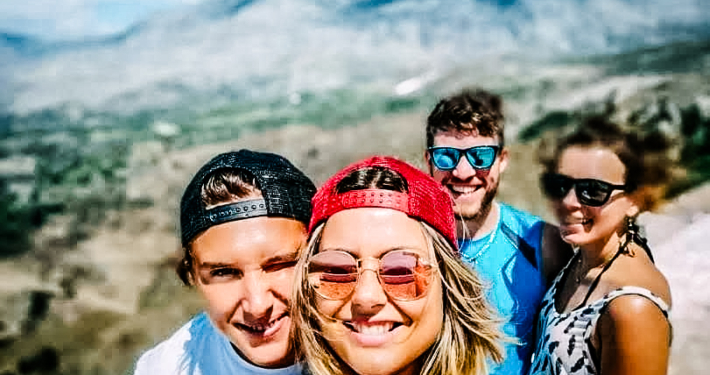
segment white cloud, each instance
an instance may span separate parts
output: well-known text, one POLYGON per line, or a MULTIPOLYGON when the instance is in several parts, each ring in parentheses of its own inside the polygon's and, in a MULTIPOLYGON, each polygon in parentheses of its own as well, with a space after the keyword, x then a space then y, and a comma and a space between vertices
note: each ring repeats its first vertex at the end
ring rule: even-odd
POLYGON ((118 32, 128 27, 133 23, 147 16, 154 11, 195 4, 205 0, 60 0, 1 0, 0 5, 0 31, 5 31, 32 34, 49 39, 62 39, 89 36, 103 35, 118 32))

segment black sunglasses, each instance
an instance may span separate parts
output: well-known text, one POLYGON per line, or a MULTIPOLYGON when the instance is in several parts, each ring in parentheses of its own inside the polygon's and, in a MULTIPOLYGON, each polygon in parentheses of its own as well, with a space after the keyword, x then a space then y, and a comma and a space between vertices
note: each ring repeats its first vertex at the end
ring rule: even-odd
POLYGON ((549 198, 556 199, 561 199, 567 196, 570 190, 574 187, 577 199, 582 204, 593 207, 598 207, 604 205, 609 199, 613 190, 618 190, 629 191, 629 185, 617 185, 594 179, 575 179, 561 174, 553 173, 544 173, 541 179, 541 183, 543 191, 549 198))
POLYGON ((489 169, 494 163, 498 154, 500 147, 496 145, 487 145, 483 146, 479 146, 463 149, 451 147, 429 147, 428 150, 433 165, 438 169, 444 171, 451 171, 456 169, 461 157, 465 154, 468 161, 474 169, 489 169))

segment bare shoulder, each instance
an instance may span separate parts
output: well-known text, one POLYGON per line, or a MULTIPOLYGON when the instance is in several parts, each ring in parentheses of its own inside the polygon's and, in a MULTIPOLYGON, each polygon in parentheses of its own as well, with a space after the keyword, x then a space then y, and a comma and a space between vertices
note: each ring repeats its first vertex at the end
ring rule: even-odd
POLYGON ((614 270, 609 276, 610 290, 624 286, 636 286, 647 290, 659 297, 670 307, 672 303, 670 286, 667 280, 663 274, 649 258, 644 254, 642 249, 638 248, 635 256, 623 256, 618 259, 614 270))
POLYGON ((597 324, 594 345, 601 353, 601 372, 607 374, 650 374, 663 375, 667 373, 671 339, 671 329, 669 320, 660 307, 650 299, 640 295, 629 294, 620 296, 612 300, 602 314, 597 324))
POLYGON ((543 271, 547 280, 551 281, 569 261, 573 254, 573 250, 571 246, 562 240, 558 227, 549 223, 545 223, 542 236, 542 247, 543 271))
POLYGON ((671 324, 668 318, 666 308, 670 308, 671 301, 670 288, 666 279, 645 253, 643 249, 637 248, 634 255, 624 254, 616 259, 600 285, 600 293, 607 294, 620 288, 636 287, 640 289, 633 290, 625 289, 623 293, 613 298, 602 311, 594 330, 592 345, 601 353, 600 364, 602 374, 634 374, 667 375, 668 361, 672 336, 671 324))
POLYGON ((636 294, 626 294, 613 299, 608 305, 606 309, 606 314, 611 322, 616 326, 622 325, 625 326, 640 326, 660 324, 666 325, 667 316, 659 305, 650 299, 644 296, 636 294))

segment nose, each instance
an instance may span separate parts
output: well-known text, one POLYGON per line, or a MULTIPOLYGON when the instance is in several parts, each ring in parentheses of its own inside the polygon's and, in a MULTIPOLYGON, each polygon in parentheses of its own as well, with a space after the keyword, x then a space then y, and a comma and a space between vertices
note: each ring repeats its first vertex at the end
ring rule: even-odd
POLYGON ((387 302, 387 297, 380 283, 375 269, 369 268, 361 268, 359 279, 352 297, 353 308, 359 313, 365 315, 373 315, 383 307, 387 302))
POLYGON ((580 206, 576 193, 576 187, 572 186, 565 197, 562 200, 562 204, 566 207, 575 207, 575 208, 580 206))
POLYGON ((243 298, 242 305, 246 320, 248 318, 258 319, 268 314, 273 305, 273 296, 269 291, 269 285, 263 276, 263 273, 259 271, 253 271, 245 274, 243 281, 243 298))
POLYGON ((457 164, 455 169, 452 171, 452 175, 459 179, 464 180, 474 177, 477 174, 477 170, 471 166, 467 159, 465 155, 462 155, 457 164))

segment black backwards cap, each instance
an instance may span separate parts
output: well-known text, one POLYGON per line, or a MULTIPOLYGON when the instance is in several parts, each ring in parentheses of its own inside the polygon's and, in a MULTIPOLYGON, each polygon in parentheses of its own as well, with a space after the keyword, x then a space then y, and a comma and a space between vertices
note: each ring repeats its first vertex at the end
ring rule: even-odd
POLYGON ((186 247, 199 233, 213 226, 227 222, 260 216, 271 216, 292 218, 302 222, 308 227, 311 214, 311 199, 315 193, 316 189, 312 181, 285 158, 277 154, 242 150, 220 154, 212 159, 199 170, 188 185, 181 199, 180 225, 182 245, 186 247), (205 209, 201 195, 202 187, 213 172, 222 169, 235 169, 249 171, 255 178, 257 187, 262 191, 263 198, 252 199, 205 209))

